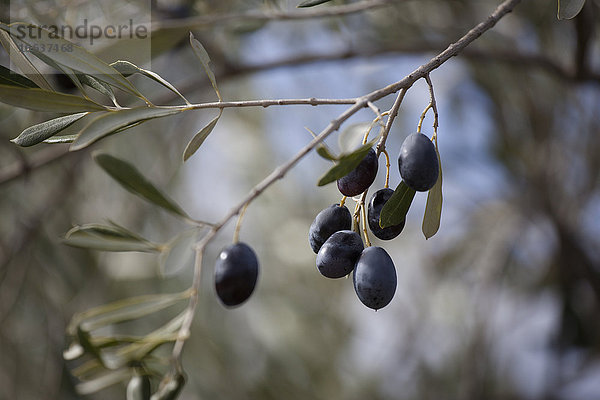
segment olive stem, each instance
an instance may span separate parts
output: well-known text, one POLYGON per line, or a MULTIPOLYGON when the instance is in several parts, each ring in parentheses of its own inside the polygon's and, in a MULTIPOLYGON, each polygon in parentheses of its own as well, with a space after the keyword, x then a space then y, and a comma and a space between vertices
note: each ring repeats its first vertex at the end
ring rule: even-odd
POLYGON ((238 216, 238 217, 234 231, 233 238, 233 243, 238 243, 239 241, 239 234, 241 227, 242 221, 246 211, 249 204, 250 203, 246 203, 241 210, 238 216))
POLYGON ((381 115, 378 115, 371 123, 364 136, 363 135, 362 145, 364 145, 366 144, 368 140, 368 135, 369 137, 370 133, 377 122, 380 121, 381 117, 381 115))
MULTIPOLYGON (((360 208, 362 216, 363 233, 365 241, 366 247, 370 247, 371 245, 371 241, 370 243, 367 227, 366 207, 363 201, 360 206, 360 208)), ((365 193, 366 195, 366 190, 365 193)))
POLYGON ((355 208, 355 209, 352 215, 353 224, 352 225, 352 230, 360 234, 360 202, 357 202, 355 208))
POLYGON ((433 108, 432 107, 432 103, 430 102, 426 108, 425 108, 420 117, 417 128, 417 133, 421 133, 422 127, 423 122, 429 109, 433 108))
POLYGON ((389 155, 387 151, 387 150, 384 149, 380 152, 383 153, 385 155, 386 161, 386 176, 384 188, 389 188, 389 184, 390 166, 391 166, 390 161, 389 155))
POLYGON ((430 76, 430 74, 426 74, 424 78, 428 84, 430 95, 430 104, 432 111, 433 109, 434 117, 433 127, 434 131, 433 138, 437 148, 437 130, 439 125, 438 122, 438 118, 439 118, 437 106, 434 92, 434 88, 430 76))
POLYGON ((348 196, 343 196, 340 202, 339 207, 343 207, 345 204, 347 197, 348 196))

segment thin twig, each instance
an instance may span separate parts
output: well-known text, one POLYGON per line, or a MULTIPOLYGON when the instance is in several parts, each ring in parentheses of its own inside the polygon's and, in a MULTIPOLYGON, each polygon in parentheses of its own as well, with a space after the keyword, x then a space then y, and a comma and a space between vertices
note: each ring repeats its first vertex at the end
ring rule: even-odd
POLYGON ((193 293, 187 308, 186 315, 179 332, 178 338, 174 346, 172 356, 176 368, 181 368, 181 354, 183 345, 189 334, 198 300, 198 292, 200 288, 201 281, 200 277, 202 257, 205 248, 225 224, 240 212, 242 208, 254 200, 265 190, 274 183, 279 180, 305 156, 333 132, 340 128, 342 123, 368 104, 400 90, 404 91, 413 85, 415 81, 424 77, 454 56, 485 32, 491 28, 505 15, 513 10, 521 0, 504 0, 487 19, 473 28, 465 35, 442 52, 401 80, 357 99, 355 103, 327 125, 325 129, 306 145, 292 158, 278 167, 269 175, 260 182, 235 206, 219 221, 211 229, 198 243, 196 253, 196 263, 192 285, 193 293))
POLYGON ((434 88, 430 77, 428 73, 425 77, 425 79, 428 85, 430 94, 430 104, 434 114, 434 123, 433 121, 434 136, 437 144, 437 131, 439 124, 438 120, 439 118, 438 110, 434 92, 434 88))
MULTIPOLYGON (((382 57, 400 54, 419 54, 443 50, 443 45, 424 42, 410 45, 402 45, 390 47, 368 48, 351 48, 335 52, 297 55, 267 62, 234 66, 229 64, 224 67, 221 72, 217 72, 217 80, 221 81, 235 77, 286 67, 304 65, 313 63, 339 61, 348 59, 382 57)), ((600 82, 600 73, 591 71, 583 76, 576 76, 575 72, 571 71, 557 61, 545 55, 532 53, 525 53, 515 50, 503 50, 495 49, 491 50, 468 48, 460 53, 461 58, 466 58, 477 63, 491 62, 517 66, 521 68, 533 68, 544 70, 560 79, 568 81, 583 81, 600 82)), ((194 78, 177 85, 183 88, 187 88, 185 92, 190 93, 201 90, 209 84, 208 80, 201 78, 194 78)), ((179 98, 176 94, 169 92, 161 96, 155 101, 159 104, 166 104, 179 98)))
MULTIPOLYGON (((302 99, 279 99, 257 100, 208 102, 206 103, 192 104, 188 106, 182 106, 188 109, 216 109, 247 107, 262 107, 266 108, 272 106, 306 105, 316 106, 321 105, 349 105, 354 104, 358 98, 334 99, 304 98, 302 99)), ((181 106, 172 106, 175 107, 183 107, 181 106)))
MULTIPOLYGON (((231 108, 254 107, 261 107, 266 108, 272 106, 307 105, 313 106, 322 105, 350 105, 356 102, 357 98, 341 99, 329 99, 305 98, 303 99, 280 99, 258 100, 219 102, 212 102, 179 106, 157 106, 157 108, 180 108, 184 111, 203 109, 218 109, 231 108)), ((42 150, 33 155, 29 161, 25 162, 16 162, 0 169, 0 185, 9 182, 22 176, 37 168, 41 167, 58 160, 70 153, 67 149, 57 146, 53 146, 47 149, 42 150)), ((200 221, 192 221, 199 224, 207 225, 207 223, 200 221)))
POLYGON ((345 5, 325 7, 310 9, 303 9, 283 11, 274 10, 268 11, 250 11, 242 13, 236 13, 217 15, 197 16, 183 19, 167 20, 152 23, 152 30, 155 32, 164 29, 175 29, 186 30, 204 28, 216 25, 221 25, 238 21, 251 22, 258 22, 311 19, 338 17, 358 13, 391 5, 400 1, 398 0, 366 0, 345 5))
MULTIPOLYGON (((399 92, 391 109, 390 112, 379 141, 376 148, 376 155, 378 156, 385 151, 385 144, 390 131, 392 125, 398 113, 400 106, 408 89, 404 88, 399 92)), ((386 151, 386 155, 389 165, 389 158, 386 151)))

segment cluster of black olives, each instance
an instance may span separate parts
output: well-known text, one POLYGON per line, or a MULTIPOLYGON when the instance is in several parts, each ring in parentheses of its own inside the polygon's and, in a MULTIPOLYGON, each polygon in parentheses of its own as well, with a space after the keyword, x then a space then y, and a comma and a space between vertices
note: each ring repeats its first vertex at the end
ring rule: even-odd
MULTIPOLYGON (((320 273, 329 278, 340 278, 346 276, 352 272, 355 291, 362 303, 375 310, 385 307, 393 298, 398 283, 394 263, 386 251, 380 247, 364 247, 361 236, 352 229, 353 218, 345 205, 335 204, 319 212, 309 229, 309 238, 310 246, 317 255, 316 264, 320 273)), ((256 285, 259 269, 257 256, 250 246, 242 242, 236 242, 224 248, 216 261, 214 277, 217 296, 226 307, 235 307, 245 302, 252 294, 256 285)), ((401 176, 407 185, 417 191, 428 191, 437 181, 439 170, 437 154, 432 141, 420 133, 415 133, 408 136, 402 145, 398 161, 401 176)), ((375 180, 378 170, 378 160, 375 152, 372 148, 355 169, 337 181, 338 190, 345 196, 351 197, 359 195, 369 188, 375 180)), ((394 192, 391 188, 385 188, 375 192, 370 199, 367 209, 367 219, 370 230, 379 239, 390 240, 398 236, 404 228, 405 222, 384 228, 380 226, 380 217, 382 209, 394 192)))
MULTIPOLYGON (((393 260, 382 247, 364 247, 360 234, 352 230, 353 217, 345 205, 335 204, 318 213, 309 230, 309 242, 312 249, 317 255, 316 260, 316 267, 322 275, 329 278, 340 278, 346 276, 352 272, 354 289, 359 299, 365 306, 377 310, 388 305, 394 296, 397 284, 397 276, 393 260)), ((427 191, 433 187, 439 176, 439 165, 435 147, 428 137, 420 133, 413 133, 406 138, 401 147, 398 163, 400 173, 406 185, 417 191, 427 191)), ((367 190, 373 183, 378 171, 378 162, 376 153, 372 148, 358 166, 352 171, 337 181, 337 187, 342 194, 349 197, 356 196, 367 190)), ((391 188, 385 188, 375 192, 370 199, 367 209, 367 221, 372 234, 382 240, 390 240, 398 236, 403 230, 405 222, 384 228, 380 227, 380 217, 382 209, 394 192, 391 188)))

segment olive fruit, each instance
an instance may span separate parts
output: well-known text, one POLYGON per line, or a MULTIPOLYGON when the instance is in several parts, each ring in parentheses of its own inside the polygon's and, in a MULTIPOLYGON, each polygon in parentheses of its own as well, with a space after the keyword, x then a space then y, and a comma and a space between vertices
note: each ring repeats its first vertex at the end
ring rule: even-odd
POLYGON ((372 184, 376 177, 378 169, 378 161, 376 152, 371 148, 365 157, 356 168, 343 177, 337 180, 337 185, 340 192, 344 195, 350 197, 358 195, 364 192, 372 184))
POLYGON ((372 195, 368 205, 367 216, 369 227, 373 234, 378 238, 382 240, 390 240, 398 236, 402 231, 405 224, 404 220, 399 224, 383 228, 380 225, 380 217, 382 209, 394 192, 391 188, 385 188, 379 190, 372 195))
POLYGON ((408 186, 417 191, 427 191, 435 185, 439 175, 439 163, 435 147, 432 141, 426 136, 420 133, 412 133, 404 141, 401 147, 398 162, 401 177, 408 186))
POLYGON ((254 290, 257 280, 259 268, 258 260, 254 252, 251 247, 244 243, 240 242, 229 245, 222 250, 216 262, 215 269, 215 286, 217 294, 220 299, 225 306, 232 307, 239 305, 248 299, 254 290))
POLYGON ((386 251, 380 247, 368 247, 362 253, 355 267, 353 274, 353 281, 355 292, 362 303, 366 306, 372 309, 377 310, 386 306, 392 299, 395 293, 397 282, 396 270, 392 260, 386 251))
POLYGON ((350 212, 346 206, 339 206, 339 204, 334 204, 318 213, 311 225, 309 231, 309 242, 312 249, 315 253, 317 253, 325 241, 334 233, 341 230, 351 230, 352 218, 350 212))
POLYGON ((316 263, 319 272, 324 276, 330 278, 340 278, 349 274, 353 269, 364 248, 362 240, 359 234, 351 230, 343 230, 332 234, 325 242, 317 254, 316 263))

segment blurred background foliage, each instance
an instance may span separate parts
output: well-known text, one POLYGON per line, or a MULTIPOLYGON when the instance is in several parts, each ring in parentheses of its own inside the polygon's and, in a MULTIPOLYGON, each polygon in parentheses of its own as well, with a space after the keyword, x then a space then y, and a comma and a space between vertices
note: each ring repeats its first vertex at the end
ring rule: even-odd
MULTIPOLYGON (((200 306, 183 357, 188 379, 182 399, 600 399, 600 71, 600 1, 589 0, 575 20, 557 21, 555 1, 526 1, 459 56, 432 73, 440 115, 439 143, 444 171, 444 206, 440 233, 426 242, 419 230, 426 197, 417 195, 401 237, 384 245, 396 263, 399 282, 395 300, 377 313, 360 305, 348 280, 329 281, 318 274, 306 237, 314 215, 340 198, 334 185, 317 189, 316 182, 329 163, 312 154, 250 206, 240 236, 257 250, 262 268, 256 293, 243 307, 228 311, 217 302, 212 283, 213 262, 220 248, 231 241, 231 226, 207 249, 200 306)), ((124 191, 93 163, 88 150, 68 154, 60 144, 21 149, 8 141, 25 128, 50 116, 1 105, 0 116, 0 399, 75 399, 74 382, 63 359, 66 326, 74 312, 133 295, 184 290, 191 283, 191 263, 174 276, 160 278, 156 256, 133 253, 102 253, 63 246, 60 239, 72 225, 111 219, 153 240, 162 243, 185 228, 179 221, 124 191)), ((398 1, 387 7, 342 17, 292 21, 235 18, 210 21, 212 16, 294 10, 296 0, 197 0, 184 2, 154 1, 152 70, 158 72, 194 102, 214 101, 214 95, 186 40, 192 18, 201 17, 204 22, 192 30, 209 51, 224 100, 357 96, 398 80, 486 17, 499 2, 490 0, 398 1)), ((336 106, 294 107, 226 110, 215 130, 196 155, 183 165, 180 160, 186 142, 217 113, 198 111, 147 123, 93 146, 128 160, 172 195, 195 218, 216 221, 257 182, 311 139, 304 126, 318 132, 345 108, 336 106)), ((418 82, 407 94, 387 146, 394 160, 403 138, 414 130, 429 96, 424 82, 418 82)), ((147 80, 132 78, 159 105, 178 100, 147 80)), ((88 398, 124 398, 124 385, 118 385, 88 398)), ((152 318, 128 325, 129 331, 147 332, 155 326, 152 318)), ((48 10, 81 6, 58 0, 37 2, 48 10)), ((348 124, 372 120, 370 110, 357 114, 348 124)), ((391 187, 399 183, 398 169, 392 166, 391 187)), ((377 103, 383 111, 391 107, 392 97, 377 103)), ((7 21, 9 2, 2 2, 2 21, 7 21)), ((382 172, 374 186, 383 187, 382 172)), ((322 7, 347 3, 336 0, 322 7)), ((336 148, 336 134, 328 142, 336 148)))

